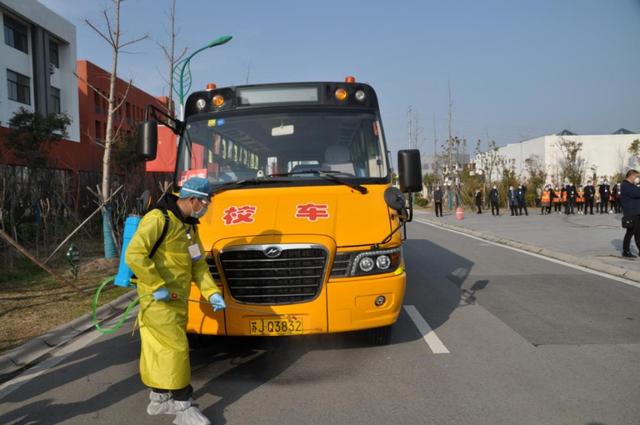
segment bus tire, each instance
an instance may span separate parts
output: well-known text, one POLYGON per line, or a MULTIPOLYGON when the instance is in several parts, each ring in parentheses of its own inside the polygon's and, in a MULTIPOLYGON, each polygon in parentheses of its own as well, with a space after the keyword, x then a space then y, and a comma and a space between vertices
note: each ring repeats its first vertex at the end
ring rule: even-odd
POLYGON ((366 331, 368 340, 371 345, 379 345, 377 346, 387 345, 390 343, 392 334, 392 325, 383 327, 370 329, 366 331))

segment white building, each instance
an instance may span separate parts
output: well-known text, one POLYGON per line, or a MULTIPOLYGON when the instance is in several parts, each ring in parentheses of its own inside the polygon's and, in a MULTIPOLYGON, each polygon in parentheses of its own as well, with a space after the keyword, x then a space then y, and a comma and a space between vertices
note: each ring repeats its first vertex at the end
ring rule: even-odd
MULTIPOLYGON (((561 146, 564 141, 574 141, 581 144, 581 149, 579 156, 584 159, 585 177, 595 174, 599 177, 605 176, 610 177, 620 173, 624 173, 628 168, 637 166, 635 160, 627 150, 633 141, 640 138, 640 134, 634 133, 624 129, 621 129, 612 134, 596 135, 578 135, 566 130, 554 135, 547 135, 507 145, 499 148, 498 154, 506 160, 507 167, 513 166, 517 176, 523 180, 529 177, 527 166, 527 161, 532 159, 537 160, 547 173, 547 183, 561 183, 562 168, 560 164, 563 157, 561 146)), ((481 168, 482 158, 478 157, 475 160, 481 168)), ((493 177, 497 179, 498 175, 494 173, 493 177)))
POLYGON ((4 28, 0 35, 0 125, 6 127, 13 114, 21 107, 44 114, 56 112, 63 112, 69 115, 72 121, 68 131, 68 139, 79 142, 78 86, 74 74, 76 63, 76 27, 35 0, 0 0, 0 24, 4 28))
MULTIPOLYGON (((445 171, 446 172, 447 160, 443 159, 441 155, 427 154, 423 154, 421 157, 422 171, 423 175, 427 173, 434 173, 439 175, 445 171)), ((467 152, 462 152, 457 154, 453 154, 452 163, 455 166, 461 169, 470 162, 470 156, 467 152)))

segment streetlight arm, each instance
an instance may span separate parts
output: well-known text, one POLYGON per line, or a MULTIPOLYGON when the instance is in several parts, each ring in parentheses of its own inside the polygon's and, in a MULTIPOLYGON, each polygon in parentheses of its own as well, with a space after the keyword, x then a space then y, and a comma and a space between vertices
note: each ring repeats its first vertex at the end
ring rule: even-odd
POLYGON ((177 63, 176 67, 180 66, 179 83, 179 96, 180 104, 184 106, 184 73, 193 57, 204 50, 220 45, 224 44, 228 42, 232 39, 232 36, 226 35, 218 38, 212 41, 206 45, 198 49, 182 60, 177 63))

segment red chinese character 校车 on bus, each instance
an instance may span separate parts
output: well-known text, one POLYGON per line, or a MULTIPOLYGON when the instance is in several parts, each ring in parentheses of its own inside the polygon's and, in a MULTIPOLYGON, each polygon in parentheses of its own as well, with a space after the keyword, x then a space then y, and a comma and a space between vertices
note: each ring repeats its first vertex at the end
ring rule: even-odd
POLYGON ((295 216, 297 218, 305 218, 311 221, 315 221, 320 218, 329 218, 328 205, 324 204, 316 204, 311 203, 298 205, 295 216))
POLYGON ((226 209, 222 218, 225 224, 226 225, 230 225, 242 223, 254 223, 254 216, 257 208, 254 206, 245 205, 240 207, 232 206, 226 209))

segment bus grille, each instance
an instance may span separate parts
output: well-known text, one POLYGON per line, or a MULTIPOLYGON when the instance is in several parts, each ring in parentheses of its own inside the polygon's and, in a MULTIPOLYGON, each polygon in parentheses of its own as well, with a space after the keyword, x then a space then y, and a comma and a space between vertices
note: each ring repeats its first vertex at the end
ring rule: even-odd
POLYGON ((349 275, 349 271, 351 263, 351 252, 345 253, 337 253, 334 259, 333 264, 331 271, 331 277, 344 277, 349 275))
POLYGON ((304 302, 314 299, 320 292, 323 280, 327 256, 327 252, 322 246, 316 245, 263 245, 229 249, 222 252, 220 258, 223 272, 232 296, 237 300, 243 303, 254 304, 286 304, 304 302), (266 253, 275 248, 280 254, 268 257, 266 253))

